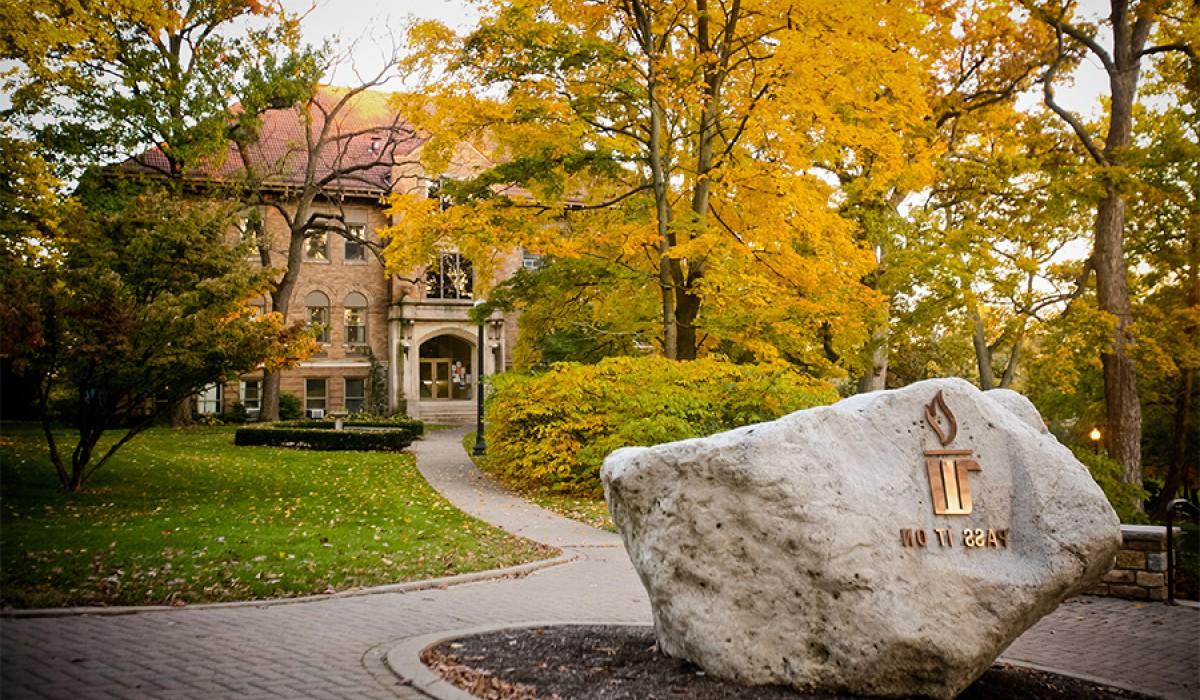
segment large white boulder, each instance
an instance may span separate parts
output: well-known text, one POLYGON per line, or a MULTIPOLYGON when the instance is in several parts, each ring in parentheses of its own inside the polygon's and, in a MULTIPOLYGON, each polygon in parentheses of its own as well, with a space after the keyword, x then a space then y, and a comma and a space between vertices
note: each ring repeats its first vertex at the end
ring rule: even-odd
POLYGON ((650 597, 659 645, 665 653, 693 661, 714 675, 749 684, 785 683, 800 690, 886 696, 953 697, 975 680, 1014 639, 1066 598, 1096 583, 1111 566, 1121 542, 1119 520, 1086 468, 1047 431, 1029 401, 1012 392, 983 393, 963 380, 924 381, 899 390, 872 393, 706 438, 613 452, 604 463, 602 478, 610 509, 650 597))

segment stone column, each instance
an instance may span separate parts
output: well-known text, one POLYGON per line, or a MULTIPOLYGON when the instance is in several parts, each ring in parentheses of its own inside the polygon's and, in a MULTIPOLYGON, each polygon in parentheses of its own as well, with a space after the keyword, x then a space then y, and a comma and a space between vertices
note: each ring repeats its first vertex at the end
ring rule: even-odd
POLYGON ((401 373, 403 371, 401 341, 401 321, 397 318, 388 318, 388 405, 391 412, 399 411, 402 390, 401 373))
POLYGON ((1104 581, 1086 592, 1090 594, 1139 600, 1163 601, 1167 599, 1166 580, 1167 557, 1166 548, 1166 528, 1162 526, 1134 525, 1122 524, 1121 529, 1123 542, 1122 549, 1118 552, 1113 569, 1104 576, 1104 581))

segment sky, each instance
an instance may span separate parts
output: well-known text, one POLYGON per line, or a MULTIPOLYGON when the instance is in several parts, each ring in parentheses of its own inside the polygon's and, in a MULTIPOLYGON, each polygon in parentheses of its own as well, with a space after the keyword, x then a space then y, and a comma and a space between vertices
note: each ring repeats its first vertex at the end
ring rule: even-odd
MULTIPOLYGON (((371 74, 383 64, 380 40, 386 47, 389 27, 397 33, 410 18, 438 20, 457 30, 467 29, 478 19, 478 13, 472 5, 461 0, 319 0, 302 24, 304 38, 310 43, 318 44, 327 39, 337 39, 340 46, 353 46, 351 61, 362 74, 371 74)), ((1097 59, 1089 57, 1075 74, 1071 85, 1060 85, 1057 96, 1063 105, 1083 116, 1099 116, 1099 95, 1107 93, 1107 78, 1097 59)), ((1081 13, 1090 18, 1098 18, 1108 13, 1108 0, 1080 0, 1081 13)), ((355 84, 355 77, 348 65, 342 65, 328 80, 337 85, 355 84)), ((283 0, 284 8, 301 13, 312 6, 311 0, 283 0)), ((1031 107, 1040 101, 1040 93, 1026 99, 1031 107)), ((390 86, 397 90, 401 85, 398 80, 390 86)))

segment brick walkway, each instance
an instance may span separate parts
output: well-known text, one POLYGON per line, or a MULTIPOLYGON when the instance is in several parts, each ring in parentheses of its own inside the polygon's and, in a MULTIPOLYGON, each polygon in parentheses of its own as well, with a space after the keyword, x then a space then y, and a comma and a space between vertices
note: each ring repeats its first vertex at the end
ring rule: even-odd
MULTIPOLYGON (((463 510, 529 537, 560 546, 579 557, 575 562, 538 571, 528 576, 405 593, 389 593, 291 604, 193 608, 133 614, 0 619, 0 691, 4 698, 298 698, 425 698, 398 679, 385 662, 387 651, 414 637, 484 625, 558 620, 648 623, 650 608, 617 537, 549 514, 502 492, 471 468, 453 431, 437 431, 418 446, 418 462, 427 479, 463 510)), ((1024 635, 1004 654, 1006 659, 1097 678, 1169 698, 1200 698, 1196 675, 1200 666, 1199 609, 1084 598, 1064 605, 1024 635)))

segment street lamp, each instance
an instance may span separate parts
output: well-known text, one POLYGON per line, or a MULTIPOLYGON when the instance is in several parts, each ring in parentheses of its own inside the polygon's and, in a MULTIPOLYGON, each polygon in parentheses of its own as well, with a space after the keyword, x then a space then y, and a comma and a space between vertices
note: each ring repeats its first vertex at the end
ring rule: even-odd
POLYGON ((1100 442, 1102 438, 1102 434, 1098 427, 1094 427, 1089 433, 1089 437, 1093 443, 1094 453, 1099 454, 1099 450, 1100 442))
MULTIPOLYGON (((477 456, 483 455, 486 450, 484 438, 484 421, 483 417, 484 403, 483 385, 482 381, 483 377, 484 348, 485 340, 484 334, 485 330, 484 319, 480 317, 478 328, 476 368, 477 420, 476 440, 473 449, 473 454, 477 456)), ((486 303, 481 299, 477 299, 473 304, 477 308, 486 303)))

